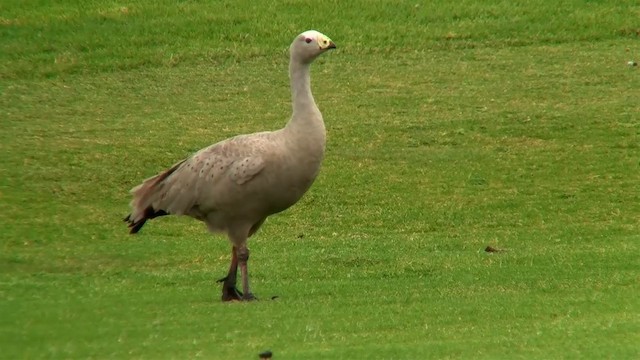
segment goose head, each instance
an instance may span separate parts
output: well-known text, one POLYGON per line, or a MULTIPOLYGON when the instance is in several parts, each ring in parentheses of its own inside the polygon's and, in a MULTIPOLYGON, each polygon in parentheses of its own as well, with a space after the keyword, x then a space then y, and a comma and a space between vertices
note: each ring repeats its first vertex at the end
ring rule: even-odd
POLYGON ((308 30, 298 35, 292 44, 291 43, 290 51, 292 59, 296 59, 304 63, 310 63, 318 56, 328 50, 337 48, 336 47, 335 43, 327 36, 315 30, 308 30))

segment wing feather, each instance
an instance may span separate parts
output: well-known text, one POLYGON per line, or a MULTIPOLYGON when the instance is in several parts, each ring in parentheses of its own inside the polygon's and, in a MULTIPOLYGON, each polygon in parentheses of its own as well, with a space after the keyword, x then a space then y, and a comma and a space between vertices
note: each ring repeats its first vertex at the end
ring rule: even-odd
POLYGON ((212 210, 216 208, 216 199, 219 191, 229 191, 232 183, 241 186, 251 181, 265 168, 266 164, 264 157, 265 152, 270 145, 268 132, 244 136, 239 136, 210 146, 199 151, 190 157, 176 164, 171 168, 145 181, 131 190, 133 195, 132 206, 131 222, 139 222, 145 219, 145 214, 153 213, 162 210, 169 214, 199 216, 201 209, 212 210))

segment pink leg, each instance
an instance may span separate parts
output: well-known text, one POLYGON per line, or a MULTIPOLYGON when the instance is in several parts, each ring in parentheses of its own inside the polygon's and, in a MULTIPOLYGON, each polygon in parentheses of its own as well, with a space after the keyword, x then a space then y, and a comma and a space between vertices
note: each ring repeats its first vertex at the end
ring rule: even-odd
POLYGON ((238 262, 237 250, 235 246, 232 249, 232 256, 229 271, 226 277, 217 281, 223 283, 222 294, 222 301, 228 301, 241 300, 242 295, 236 287, 237 272, 238 262))
POLYGON ((240 267, 241 272, 243 293, 242 300, 247 301, 256 300, 255 296, 251 293, 249 285, 249 277, 248 273, 247 264, 249 257, 249 249, 245 246, 243 246, 238 249, 238 260, 240 267))

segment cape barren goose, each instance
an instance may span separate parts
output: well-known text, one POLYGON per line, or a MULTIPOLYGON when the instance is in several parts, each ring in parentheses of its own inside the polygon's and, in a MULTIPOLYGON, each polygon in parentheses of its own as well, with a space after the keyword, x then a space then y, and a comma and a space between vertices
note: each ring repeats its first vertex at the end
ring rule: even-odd
POLYGON ((130 233, 137 233, 147 220, 166 215, 186 215, 204 222, 210 231, 226 233, 231 243, 231 263, 227 276, 219 281, 223 283, 222 301, 255 299, 250 290, 247 266, 249 255, 247 241, 259 228, 268 216, 283 211, 296 203, 311 186, 319 171, 325 150, 325 127, 322 116, 313 98, 310 87, 310 64, 321 54, 336 47, 328 37, 316 31, 310 30, 298 35, 290 46, 290 60, 289 71, 292 96, 292 116, 284 128, 275 131, 236 136, 207 147, 155 176, 145 180, 132 189, 131 213, 124 220, 129 223, 130 233), (242 291, 237 290, 236 281, 238 264, 241 271, 242 291))

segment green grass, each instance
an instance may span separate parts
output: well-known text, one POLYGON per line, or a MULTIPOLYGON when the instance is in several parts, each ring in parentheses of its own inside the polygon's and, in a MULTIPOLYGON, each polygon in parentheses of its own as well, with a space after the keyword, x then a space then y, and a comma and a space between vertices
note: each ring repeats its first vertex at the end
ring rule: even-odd
POLYGON ((14 0, 0 4, 0 352, 4 358, 185 358, 256 359, 259 352, 270 348, 277 359, 560 358, 636 358, 640 357, 640 71, 625 64, 640 57, 640 8, 635 1, 522 1, 431 1, 273 2, 239 1, 228 5, 212 2, 26 2, 14 0), (121 217, 127 213, 129 188, 201 147, 236 134, 282 127, 290 111, 286 49, 295 34, 313 27, 331 37, 340 47, 313 64, 313 90, 327 123, 329 143, 322 173, 306 197, 290 211, 272 217, 250 242, 252 284, 257 297, 279 300, 228 304, 219 302, 220 287, 214 282, 228 270, 229 246, 225 239, 208 235, 203 225, 186 217, 153 220, 138 236, 129 236, 121 217), (488 244, 507 251, 491 254, 482 251, 488 244))

